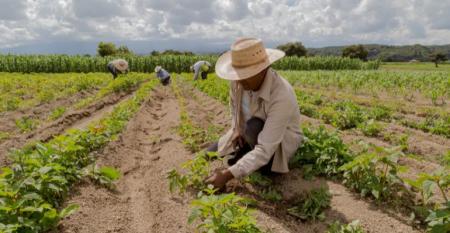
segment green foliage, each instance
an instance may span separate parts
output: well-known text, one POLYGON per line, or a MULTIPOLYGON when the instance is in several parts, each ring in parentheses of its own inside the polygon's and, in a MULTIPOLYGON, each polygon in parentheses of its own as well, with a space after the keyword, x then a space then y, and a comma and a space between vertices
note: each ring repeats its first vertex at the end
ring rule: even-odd
POLYGON ((314 189, 304 194, 299 200, 294 207, 288 209, 288 213, 303 220, 318 220, 322 221, 325 219, 325 215, 324 210, 330 207, 331 194, 324 188, 314 189))
POLYGON ((276 189, 270 186, 266 188, 265 188, 258 192, 259 197, 260 196, 264 199, 268 201, 274 202, 278 202, 282 200, 283 198, 280 192, 276 189))
POLYGON ((366 136, 377 136, 383 129, 383 128, 380 124, 376 122, 372 119, 365 121, 362 123, 361 123, 358 125, 358 129, 366 136))
POLYGON ((177 189, 179 194, 183 194, 187 188, 193 188, 197 190, 202 190, 206 188, 204 181, 210 173, 210 161, 218 158, 216 153, 210 152, 206 152, 202 151, 202 152, 197 153, 193 159, 189 160, 182 164, 182 168, 186 170, 186 174, 183 175, 179 173, 174 169, 168 172, 166 177, 169 181, 169 188, 171 193, 174 193, 177 189))
POLYGON ((194 200, 191 204, 193 208, 189 217, 188 222, 190 224, 197 222, 196 228, 200 232, 220 232, 227 233, 225 232, 242 233, 258 233, 262 232, 256 225, 256 221, 247 206, 247 201, 243 198, 238 196, 233 193, 227 194, 215 195, 211 189, 204 191, 208 194, 200 194, 199 199, 194 200))
POLYGON ((107 56, 111 56, 115 54, 116 54, 117 50, 115 44, 110 42, 100 42, 98 45, 97 52, 99 56, 103 57, 107 56))
MULTIPOLYGON (((122 58, 128 61, 131 72, 142 72, 149 73, 153 72, 155 67, 159 65, 172 72, 179 73, 190 71, 189 67, 199 60, 205 60, 210 62, 213 69, 219 56, 201 55, 169 55, 143 56, 120 54, 116 55, 116 51, 112 49, 109 44, 103 50, 98 51, 100 56, 85 56, 77 55, 73 56, 67 55, 0 55, 0 72, 22 72, 29 73, 33 72, 52 73, 75 72, 85 73, 92 72, 107 72, 106 65, 112 60, 118 58, 122 58)), ((353 70, 378 69, 380 64, 377 60, 365 63, 357 59, 344 58, 340 57, 293 57, 286 57, 274 63, 272 67, 278 70, 353 70)))
POLYGON ((285 52, 286 56, 295 56, 300 57, 305 56, 307 55, 307 51, 306 49, 301 42, 290 42, 285 44, 277 46, 277 49, 281 50, 285 52))
POLYGON ((343 224, 338 221, 335 222, 331 224, 325 233, 365 233, 358 220, 355 220, 348 224, 343 224))
POLYGON ((345 185, 359 192, 363 196, 370 196, 377 200, 388 200, 398 196, 396 196, 403 188, 402 181, 397 173, 403 169, 397 164, 398 158, 404 155, 396 148, 389 149, 373 146, 374 151, 370 152, 366 151, 356 157, 351 161, 341 166, 339 170, 344 171, 344 180, 343 181, 345 185))
POLYGON ((445 233, 450 232, 450 201, 446 202, 443 207, 439 209, 431 211, 429 215, 426 219, 426 222, 428 222, 428 228, 427 230, 431 233, 445 233))
POLYGON ((11 135, 7 132, 0 131, 0 142, 4 140, 9 138, 10 136, 11 135))
POLYGON ((342 56, 344 57, 357 58, 365 61, 367 60, 368 52, 364 47, 364 46, 360 44, 361 45, 354 45, 344 48, 342 52, 342 56))
MULTIPOLYGON (((13 163, 8 167, 3 167, 0 176, 0 231, 9 232, 47 232, 56 226, 60 219, 74 212, 77 207, 72 205, 60 210, 60 206, 73 184, 89 174, 89 166, 94 160, 92 152, 101 148, 116 137, 124 127, 129 118, 137 111, 138 107, 145 99, 150 89, 157 83, 150 82, 143 85, 132 98, 119 104, 110 115, 102 119, 84 130, 71 130, 65 134, 58 136, 46 143, 37 143, 34 147, 16 151, 12 155, 13 163)), ((93 176, 101 182, 106 184, 118 178, 118 173, 113 169, 107 167, 94 169, 93 176)))
POLYGON ((307 176, 316 175, 323 175, 328 177, 335 178, 340 175, 339 167, 351 160, 351 155, 348 148, 338 136, 336 133, 328 133, 325 128, 322 126, 315 130, 311 130, 307 128, 303 128, 304 141, 295 154, 290 163, 296 166, 304 166, 307 176))
POLYGON ((438 63, 441 62, 446 61, 448 59, 446 55, 442 53, 437 52, 439 53, 435 53, 431 55, 430 54, 431 61, 435 63, 435 66, 438 67, 438 63))
POLYGON ((54 109, 50 114, 49 119, 51 120, 55 120, 59 118, 66 112, 66 108, 64 107, 58 107, 54 109))
POLYGON ((105 166, 103 167, 98 167, 97 165, 93 164, 85 168, 86 174, 88 176, 93 180, 99 184, 105 186, 110 189, 114 189, 115 187, 113 182, 119 179, 121 175, 120 171, 112 167, 105 166))
POLYGON ((272 184, 272 180, 269 178, 263 175, 259 172, 254 172, 244 178, 244 182, 250 183, 250 184, 259 186, 264 187, 270 186, 272 184))
POLYGON ((36 120, 30 117, 23 117, 21 118, 16 120, 15 122, 16 126, 20 131, 22 133, 24 133, 29 132, 33 130, 37 127, 37 123, 36 120))

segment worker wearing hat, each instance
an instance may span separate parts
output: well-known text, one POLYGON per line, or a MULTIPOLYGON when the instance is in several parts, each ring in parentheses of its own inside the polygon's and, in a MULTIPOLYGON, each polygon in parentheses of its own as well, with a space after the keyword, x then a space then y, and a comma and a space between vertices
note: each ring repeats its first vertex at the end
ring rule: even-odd
POLYGON ((211 65, 208 61, 199 61, 190 67, 190 69, 193 73, 194 71, 194 80, 197 80, 200 74, 203 80, 205 80, 210 69, 211 65))
POLYGON ((275 71, 271 67, 272 63, 284 57, 285 53, 279 50, 265 48, 261 40, 253 38, 242 38, 232 43, 231 50, 219 57, 214 70, 221 79, 231 80, 230 91, 230 100, 232 120, 231 129, 207 150, 211 151, 218 151, 219 156, 224 156, 228 168, 217 170, 205 181, 220 189, 224 187, 227 182, 233 178, 242 178, 258 170, 264 173, 285 173, 289 171, 288 166, 289 161, 300 145, 303 137, 300 128, 300 114, 295 93, 291 85, 275 71))
POLYGON ((111 73, 112 74, 114 79, 117 78, 119 72, 122 73, 127 73, 128 71, 128 62, 123 59, 117 59, 112 61, 107 64, 107 68, 111 73))
POLYGON ((165 86, 169 84, 170 84, 170 76, 169 72, 168 72, 160 66, 156 66, 154 70, 157 78, 160 79, 161 84, 165 86))

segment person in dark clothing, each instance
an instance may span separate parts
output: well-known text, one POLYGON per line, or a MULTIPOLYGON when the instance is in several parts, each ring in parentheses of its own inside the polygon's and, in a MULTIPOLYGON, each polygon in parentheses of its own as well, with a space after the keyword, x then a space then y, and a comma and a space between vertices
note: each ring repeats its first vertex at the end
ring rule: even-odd
POLYGON ((107 66, 108 71, 112 74, 114 79, 117 78, 119 72, 120 73, 127 73, 128 71, 128 62, 122 59, 117 59, 108 63, 107 66))
POLYGON ((159 81, 163 84, 162 85, 166 86, 170 84, 170 76, 169 72, 168 72, 160 66, 156 66, 155 69, 156 77, 161 80, 159 81))

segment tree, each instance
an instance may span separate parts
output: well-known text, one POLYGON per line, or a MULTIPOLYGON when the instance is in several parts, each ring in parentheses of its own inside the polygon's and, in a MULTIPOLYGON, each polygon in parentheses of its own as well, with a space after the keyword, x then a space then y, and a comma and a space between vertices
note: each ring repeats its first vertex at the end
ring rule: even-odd
POLYGON ((290 43, 283 44, 278 46, 277 49, 279 49, 285 52, 286 54, 286 56, 299 56, 297 57, 305 56, 307 55, 307 51, 306 49, 301 42, 288 42, 290 43))
POLYGON ((153 56, 159 56, 160 54, 160 52, 155 50, 153 50, 150 54, 153 56))
POLYGON ((435 63, 435 67, 438 67, 438 63, 441 62, 443 62, 447 60, 447 58, 445 54, 437 52, 438 53, 435 53, 431 55, 430 54, 431 61, 435 63))
POLYGON ((133 51, 130 50, 127 46, 123 45, 121 45, 121 47, 120 45, 116 51, 117 54, 126 55, 132 55, 134 54, 133 51))
POLYGON ((343 57, 358 58, 364 61, 366 61, 367 60, 368 52, 364 47, 364 46, 360 44, 361 45, 352 45, 347 47, 343 49, 342 54, 343 57))
POLYGON ((98 55, 103 57, 106 56, 111 56, 115 54, 117 52, 115 44, 114 44, 110 42, 101 42, 98 44, 98 48, 97 51, 98 55))

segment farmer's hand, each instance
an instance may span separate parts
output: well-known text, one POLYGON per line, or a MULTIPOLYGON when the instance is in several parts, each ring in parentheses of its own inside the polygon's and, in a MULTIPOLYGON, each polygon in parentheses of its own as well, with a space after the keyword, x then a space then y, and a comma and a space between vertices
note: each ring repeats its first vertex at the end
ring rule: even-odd
POLYGON ((245 147, 244 146, 244 142, 245 142, 244 138, 240 135, 237 135, 232 141, 232 145, 234 149, 239 146, 241 148, 245 147))
POLYGON ((227 182, 233 178, 234 178, 231 172, 227 169, 223 169, 219 170, 216 170, 211 176, 207 178, 205 182, 214 186, 214 188, 221 190, 226 184, 227 182))

